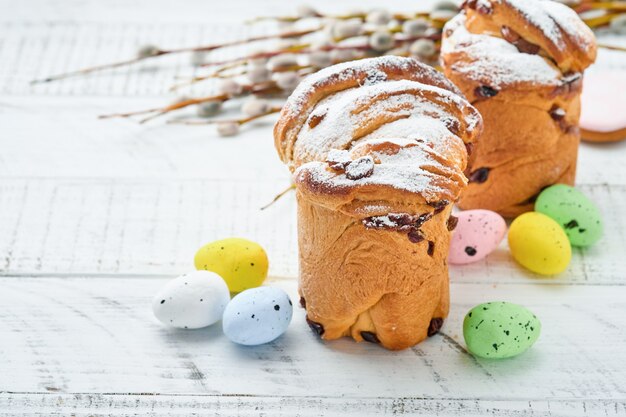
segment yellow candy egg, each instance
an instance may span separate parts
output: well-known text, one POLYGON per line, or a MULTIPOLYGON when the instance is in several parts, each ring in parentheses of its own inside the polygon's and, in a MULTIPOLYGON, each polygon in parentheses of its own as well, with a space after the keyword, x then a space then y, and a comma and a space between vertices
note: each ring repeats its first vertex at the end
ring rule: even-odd
POLYGON ((268 259, 265 250, 257 243, 241 238, 228 238, 207 244, 198 250, 194 259, 196 269, 212 271, 220 275, 226 282, 231 292, 240 292, 247 289, 260 286, 268 275, 268 259))
POLYGON ((554 275, 563 272, 567 267, 571 259, 571 247, 567 236, 558 223, 546 215, 536 212, 528 212, 517 217, 511 224, 508 235, 509 246, 513 257, 519 264, 536 273, 544 275, 554 275))

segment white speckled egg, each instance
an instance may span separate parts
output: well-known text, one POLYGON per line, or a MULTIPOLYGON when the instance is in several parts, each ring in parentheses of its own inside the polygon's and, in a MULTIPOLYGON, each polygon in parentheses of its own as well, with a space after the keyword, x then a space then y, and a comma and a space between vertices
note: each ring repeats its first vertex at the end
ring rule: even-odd
POLYGON ((244 345, 258 345, 270 342, 277 338, 285 332, 292 318, 293 309, 291 300, 283 290, 273 287, 259 287, 244 291, 233 298, 224 311, 222 324, 225 335, 233 342, 244 345))
POLYGON ((465 264, 477 261, 484 258, 496 248, 504 238, 507 229, 505 220, 499 214, 492 211, 480 209, 462 211, 456 215, 458 220, 456 227, 453 232, 449 252, 449 262, 452 264, 465 264))
POLYGON ((229 290, 225 282, 218 274, 208 271, 201 270, 182 275, 167 283, 154 297, 152 304, 154 314, 158 320, 167 325, 179 328, 194 329, 205 327, 213 324, 220 320, 230 298, 229 290))

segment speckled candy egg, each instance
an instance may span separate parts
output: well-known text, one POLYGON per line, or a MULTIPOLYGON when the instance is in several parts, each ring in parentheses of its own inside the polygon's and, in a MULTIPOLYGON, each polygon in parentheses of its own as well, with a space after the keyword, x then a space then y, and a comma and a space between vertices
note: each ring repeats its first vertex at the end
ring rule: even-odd
POLYGON ((600 213, 595 204, 583 194, 573 187, 562 184, 558 184, 549 187, 542 191, 538 197, 535 204, 535 211, 540 212, 550 217, 563 227, 570 242, 573 246, 577 246, 584 247, 592 245, 599 240, 603 232, 603 226, 600 213))
POLYGON ((291 320, 293 311, 291 300, 283 290, 273 287, 259 287, 244 291, 234 297, 227 306, 223 316, 223 330, 226 336, 233 342, 244 345, 258 345, 270 342, 277 338, 285 332, 291 320))
POLYGON ((544 275, 554 275, 563 272, 567 267, 571 259, 571 246, 563 229, 551 218, 543 214, 535 212, 529 212, 521 215, 512 222, 509 229, 508 238, 509 245, 512 255, 517 262, 531 271, 544 275))
POLYGON ((199 249, 195 256, 194 262, 196 269, 212 271, 220 275, 226 282, 231 292, 240 292, 247 289, 260 286, 268 275, 268 258, 263 248, 257 243, 241 238, 229 238, 210 243, 199 249))
POLYGON ((449 260, 450 264, 465 264, 477 261, 484 258, 498 246, 506 234, 506 222, 500 215, 492 211, 486 210, 479 209, 463 211, 455 215, 458 219, 457 225, 453 232, 450 245, 449 260))
POLYGON ((153 311, 158 320, 165 324, 175 327, 189 329, 202 328, 213 324, 220 320, 225 309, 230 299, 230 294, 227 286, 223 279, 215 273, 207 271, 195 271, 176 278, 165 285, 155 296, 152 303, 153 311))
POLYGON ((532 346, 539 336, 541 328, 540 322, 535 315, 523 306, 506 302, 488 302, 472 308, 465 317, 463 325, 464 338, 469 351, 474 355, 485 358, 507 358, 521 354, 532 346))

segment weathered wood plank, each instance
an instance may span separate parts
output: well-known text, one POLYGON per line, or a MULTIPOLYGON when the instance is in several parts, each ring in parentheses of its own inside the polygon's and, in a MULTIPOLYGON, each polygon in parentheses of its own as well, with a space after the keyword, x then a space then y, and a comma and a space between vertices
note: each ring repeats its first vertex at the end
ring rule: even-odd
MULTIPOLYGON (((295 277, 297 273, 295 203, 293 193, 265 211, 258 210, 284 186, 281 181, 177 180, 60 180, 0 180, 0 274, 8 275, 75 274, 178 274, 190 269, 196 249, 203 244, 222 237, 241 236, 261 242, 269 251, 272 275, 295 277)), ((556 279, 533 279, 536 284, 606 284, 623 285, 626 260, 622 255, 626 250, 626 186, 582 186, 582 190, 602 208, 607 226, 604 238, 596 246, 586 249, 576 249, 569 269, 556 279)), ((450 268, 453 282, 523 283, 537 277, 518 266, 511 258, 505 241, 500 248, 486 259, 471 265, 450 268)))
POLYGON ((65 273, 83 273, 87 271, 99 273, 171 274, 193 268, 193 255, 201 245, 217 239, 234 236, 243 236, 260 242, 268 250, 274 274, 295 276, 297 272, 294 240, 295 228, 293 198, 287 198, 266 211, 259 210, 284 186, 280 182, 264 181, 253 182, 192 180, 186 181, 88 181, 62 180, 58 181, 11 181, 0 187, 0 270, 4 273, 22 272, 27 274, 44 272, 65 273))
MULTIPOLYGON (((150 278, 41 278, 7 277, 0 280, 0 392, 125 393, 198 394, 268 397, 395 398, 519 401, 552 399, 563 400, 624 400, 626 396, 626 349, 626 287, 600 286, 501 285, 458 283, 452 285, 452 308, 442 332, 414 348, 399 352, 389 352, 375 345, 344 340, 321 343, 305 325, 303 309, 296 308, 293 322, 285 335, 272 343, 257 347, 240 347, 229 342, 222 334, 219 325, 204 330, 186 331, 165 328, 152 317, 150 298, 166 280, 150 278), (491 300, 505 300, 526 305, 540 317, 543 328, 541 338, 532 349, 519 357, 500 361, 476 359, 465 351, 461 327, 464 314, 472 305, 491 300)), ((295 280, 275 280, 271 284, 281 286, 296 300, 295 280)))
POLYGON ((513 416, 520 417, 543 416, 549 417, 620 416, 626 414, 626 401, 592 400, 577 401, 569 400, 556 400, 503 401, 461 399, 443 400, 416 398, 362 398, 354 399, 307 397, 278 397, 183 395, 179 396, 146 394, 142 395, 100 394, 40 394, 2 393, 0 397, 0 416, 55 416, 59 415, 86 416, 124 416, 131 415, 154 416, 189 416, 202 415, 225 416, 350 416, 359 417, 373 415, 423 415, 442 417, 456 417, 513 416))
MULTIPOLYGON (((294 197, 287 197, 266 213, 255 210, 288 184, 285 172, 271 146, 271 119, 233 139, 217 139, 212 129, 96 120, 97 114, 155 106, 174 98, 167 90, 177 76, 190 76, 184 55, 123 70, 33 88, 27 84, 32 78, 130 56, 142 42, 171 47, 236 38, 269 30, 269 26, 227 31, 246 17, 287 12, 281 0, 230 2, 217 7, 209 1, 191 0, 184 5, 151 0, 109 3, 87 0, 76 4, 58 0, 0 1, 0 29, 0 127, 0 275, 0 369, 0 415, 323 415, 418 414, 452 416, 571 416, 626 415, 625 291, 624 280, 626 182, 620 157, 626 145, 582 145, 578 181, 602 208, 607 222, 607 235, 597 247, 576 254, 570 270, 557 280, 534 280, 511 261, 505 245, 482 263, 452 270, 452 313, 441 334, 407 352, 389 353, 374 346, 347 342, 320 343, 309 333, 299 308, 287 335, 267 346, 241 349, 225 340, 218 327, 194 332, 167 330, 153 320, 149 307, 150 297, 165 280, 154 276, 178 274, 191 268, 191 257, 200 244, 222 236, 241 235, 261 241, 270 252, 273 275, 296 276, 294 197), (464 351, 461 332, 462 315, 474 304, 498 298, 527 305, 541 317, 545 330, 537 345, 524 356, 501 362, 475 360, 464 351), (84 278, 52 278, 48 275, 66 276, 89 275, 84 278)), ((353 6, 370 7, 361 0, 316 0, 322 10, 341 12, 353 6)), ((601 65, 623 68, 623 54, 600 51, 601 65)), ((295 281, 274 280, 295 298, 295 281)), ((414 11, 416 3, 405 1, 393 6, 414 11)))

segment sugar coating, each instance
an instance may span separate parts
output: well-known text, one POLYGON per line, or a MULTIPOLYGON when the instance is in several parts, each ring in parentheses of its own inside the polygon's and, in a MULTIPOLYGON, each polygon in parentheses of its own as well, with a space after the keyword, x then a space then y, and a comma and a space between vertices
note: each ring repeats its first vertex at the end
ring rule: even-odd
MULTIPOLYGON (((553 1, 516 0, 497 0, 496 3, 507 3, 517 10, 529 21, 535 26, 539 28, 549 40, 561 50, 565 49, 566 45, 561 36, 561 32, 558 25, 546 11, 544 5, 553 1)), ((554 10, 558 15, 558 8, 554 10)), ((560 5, 564 8, 567 6, 560 5)))
POLYGON ((478 82, 484 83, 495 88, 501 88, 508 85, 523 82, 530 82, 538 84, 556 86, 560 84, 561 73, 558 68, 539 55, 520 53, 517 47, 503 39, 488 35, 470 33, 465 26, 465 15, 458 15, 445 26, 453 32, 447 37, 441 48, 442 55, 461 52, 469 58, 470 62, 461 62, 450 65, 452 70, 478 82))
POLYGON ((294 174, 297 180, 306 177, 311 183, 311 190, 347 189, 369 185, 382 185, 420 194, 429 201, 439 200, 442 194, 453 199, 466 180, 462 174, 465 145, 458 135, 470 133, 481 126, 481 117, 445 78, 426 67, 420 67, 412 59, 391 56, 340 64, 322 70, 304 80, 290 97, 284 111, 287 117, 296 117, 308 108, 310 98, 318 89, 334 83, 357 79, 362 80, 359 86, 334 92, 321 99, 310 112, 307 119, 300 127, 293 145, 291 165, 296 167, 294 174), (389 79, 388 68, 399 74, 403 71, 423 72, 423 78, 443 87, 410 80, 389 79))
POLYGON ((563 32, 577 43, 587 47, 593 45, 594 39, 591 29, 583 22, 575 11, 569 7, 557 1, 547 0, 496 0, 498 1, 505 2, 512 6, 523 14, 525 18, 542 31, 559 50, 565 51, 567 47, 567 43, 563 37, 563 32))
MULTIPOLYGON (((436 170, 452 177, 455 175, 455 171, 437 161, 437 153, 425 144, 409 139, 380 139, 379 142, 396 142, 404 145, 396 154, 390 155, 380 152, 373 152, 369 155, 381 161, 375 165, 374 171, 371 176, 354 180, 347 178, 345 174, 329 168, 327 162, 313 161, 303 165, 296 170, 295 175, 298 176, 300 172, 305 171, 309 172, 313 183, 319 185, 324 185, 328 188, 342 188, 372 185, 382 185, 423 195, 427 201, 435 201, 440 193, 447 193, 447 189, 439 185, 440 175, 432 172, 436 170)), ((374 144, 371 140, 368 144, 374 144)))
POLYGON ((338 80, 345 80, 353 78, 358 72, 366 72, 367 74, 365 85, 367 85, 387 80, 387 75, 380 68, 381 64, 392 64, 400 68, 409 68, 409 61, 401 57, 393 56, 384 56, 375 60, 367 59, 345 62, 328 67, 306 77, 293 92, 286 104, 285 111, 296 112, 300 110, 310 91, 315 89, 317 84, 327 79, 337 73, 340 73, 338 80))
MULTIPOLYGON (((443 145, 442 136, 451 136, 445 125, 445 121, 451 121, 454 117, 441 106, 426 99, 409 93, 392 96, 375 104, 365 113, 354 114, 356 109, 379 94, 401 92, 411 88, 440 93, 442 101, 454 103, 458 106, 467 105, 465 101, 455 94, 443 89, 408 80, 401 80, 360 87, 342 91, 330 96, 319 102, 309 118, 324 117, 314 129, 305 124, 299 134, 294 149, 294 154, 299 156, 300 161, 323 160, 331 149, 343 149, 353 142, 354 131, 362 119, 374 118, 385 112, 389 113, 388 109, 419 102, 413 109, 399 112, 408 118, 380 126, 381 132, 375 131, 360 140, 366 140, 373 137, 416 137, 423 136, 439 145, 443 145)), ((477 117, 469 119, 468 130, 473 130, 481 120, 477 117)))
MULTIPOLYGON (((439 176, 423 169, 426 167, 436 167, 439 172, 448 172, 453 177, 454 171, 432 158, 434 153, 444 160, 452 145, 463 146, 462 140, 446 128, 446 123, 456 119, 442 105, 429 100, 422 96, 401 92, 411 89, 437 93, 443 104, 450 103, 460 107, 467 105, 465 100, 447 90, 413 81, 399 80, 369 85, 342 91, 321 100, 309 117, 324 117, 313 129, 306 123, 299 134, 293 153, 303 161, 324 161, 332 150, 349 148, 355 150, 361 145, 389 142, 404 146, 411 145, 392 155, 376 154, 380 164, 376 164, 373 174, 367 178, 352 180, 327 168, 327 163, 312 163, 303 165, 302 169, 315 171, 314 179, 329 186, 341 187, 353 185, 379 184, 426 195, 432 198, 445 190, 436 185, 439 176), (355 141, 354 136, 355 129, 365 120, 378 117, 386 112, 405 117, 383 125, 355 141), (356 112, 364 104, 380 93, 401 93, 379 101, 364 111, 356 112), (412 105, 405 110, 394 111, 406 105, 412 105), (422 143, 430 143, 429 147, 422 143)), ((479 116, 467 119, 467 130, 473 130, 480 122, 479 116)))
MULTIPOLYGON (((441 54, 461 53, 469 58, 469 62, 452 63, 451 69, 475 81, 497 88, 513 84, 526 82, 550 86, 560 84, 562 75, 560 69, 548 59, 539 55, 520 52, 516 46, 501 38, 485 34, 475 34, 468 31, 465 26, 466 18, 464 14, 460 14, 447 23, 443 32, 450 33, 442 43, 441 54)), ((480 0, 479 4, 489 8, 496 4, 506 4, 521 14, 530 25, 540 30, 557 50, 565 54, 573 42, 580 50, 586 50, 594 47, 594 36, 591 30, 572 9, 555 1, 547 0, 480 0)))

